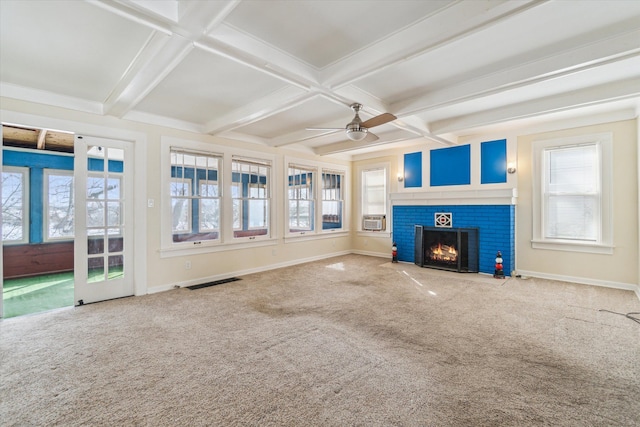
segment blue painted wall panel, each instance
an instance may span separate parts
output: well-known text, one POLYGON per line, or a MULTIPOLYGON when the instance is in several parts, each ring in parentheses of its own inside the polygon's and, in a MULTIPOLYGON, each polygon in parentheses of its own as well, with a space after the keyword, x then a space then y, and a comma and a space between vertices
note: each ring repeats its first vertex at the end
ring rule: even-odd
POLYGON ((20 151, 4 150, 3 153, 3 165, 8 166, 14 166, 38 168, 47 168, 65 170, 73 170, 74 162, 74 158, 71 156, 63 156, 20 151))
POLYGON ((471 168, 470 145, 431 150, 430 155, 430 186, 461 185, 466 185, 470 184, 471 168))
POLYGON ((29 243, 43 243, 43 196, 44 192, 43 181, 43 168, 31 168, 29 172, 29 227, 29 243))
POLYGON ((491 141, 481 143, 481 184, 500 183, 507 183, 507 162, 506 139, 501 140, 491 141))
POLYGON ((404 188, 422 187, 422 152, 416 152, 414 153, 408 153, 404 155, 404 188))

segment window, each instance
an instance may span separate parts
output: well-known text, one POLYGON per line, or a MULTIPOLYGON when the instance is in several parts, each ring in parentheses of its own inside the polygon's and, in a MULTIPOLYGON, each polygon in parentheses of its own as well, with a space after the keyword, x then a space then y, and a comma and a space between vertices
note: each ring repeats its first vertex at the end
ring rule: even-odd
POLYGON ((216 240, 220 238, 221 196, 221 174, 222 156, 211 153, 195 152, 171 147, 171 180, 170 185, 172 230, 173 242, 216 240))
POLYGON ((334 229, 338 229, 342 228, 343 220, 343 200, 344 198, 343 189, 345 178, 344 172, 323 170, 322 177, 322 225, 323 230, 334 229))
POLYGON ((239 248, 273 245, 275 240, 273 222, 275 207, 272 201, 273 194, 272 169, 277 159, 273 155, 241 150, 235 148, 162 136, 161 141, 161 159, 163 166, 160 172, 162 192, 161 207, 161 244, 160 253, 162 258, 196 254, 211 253, 239 248), (254 154, 261 157, 254 158, 254 154))
POLYGON ((387 198, 387 176, 385 168, 375 168, 375 169, 362 170, 362 215, 386 215, 387 210, 387 206, 386 202, 387 198))
POLYGON ((345 210, 345 192, 347 173, 340 165, 316 162, 291 157, 285 159, 284 191, 287 196, 288 220, 287 236, 294 239, 303 238, 322 238, 333 232, 346 232, 349 224, 344 220, 345 210))
POLYGON ((600 228, 600 187, 598 145, 594 144, 565 148, 550 148, 544 150, 544 162, 545 166, 544 175, 544 237, 550 239, 562 239, 595 242, 599 240, 600 228))
MULTIPOLYGON (((121 199, 122 181, 122 177, 113 172, 106 176, 104 172, 89 171, 87 178, 87 232, 89 236, 102 236, 105 231, 105 226, 108 235, 121 235, 122 215, 121 199)), ((109 152, 119 149, 108 148, 109 152)))
POLYGON ((220 209, 219 188, 217 180, 203 179, 199 181, 200 188, 199 193, 201 197, 199 208, 199 230, 211 232, 219 231, 220 227, 220 209))
POLYGON ((312 231, 314 230, 314 217, 315 213, 314 206, 315 195, 314 188, 316 169, 310 167, 298 166, 290 164, 288 170, 288 189, 289 211, 289 233, 312 231))
POLYGON ((73 239, 74 235, 74 206, 73 199, 74 189, 73 172, 57 170, 45 169, 44 174, 45 215, 44 222, 44 232, 45 240, 50 241, 52 240, 73 239))
POLYGON ((2 174, 2 237, 4 243, 26 243, 28 240, 28 205, 28 168, 4 166, 2 174))
POLYGON ((232 190, 233 210, 234 238, 248 237, 253 239, 257 236, 269 235, 269 213, 271 196, 270 191, 270 182, 271 166, 270 162, 255 159, 239 158, 232 158, 232 190))
POLYGON ((571 138, 564 141, 538 141, 534 143, 534 153, 535 171, 538 179, 534 180, 534 234, 533 247, 540 248, 584 251, 602 253, 611 253, 612 233, 610 205, 611 145, 610 134, 571 138))
POLYGON ((191 190, 191 181, 184 180, 181 178, 172 178, 171 183, 171 187, 172 228, 175 242, 178 237, 177 235, 192 232, 192 223, 191 200, 192 191, 191 190))

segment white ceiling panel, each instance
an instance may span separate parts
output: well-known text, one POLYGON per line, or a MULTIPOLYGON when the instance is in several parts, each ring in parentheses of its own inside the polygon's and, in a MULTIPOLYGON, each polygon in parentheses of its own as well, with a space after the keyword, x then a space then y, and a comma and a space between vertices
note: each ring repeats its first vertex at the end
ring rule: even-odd
POLYGON ((128 66, 144 45, 151 33, 149 29, 87 3, 79 1, 23 1, 1 0, 0 49, 1 55, 0 78, 2 82, 92 101, 104 102, 126 71, 128 66))
POLYGON ((0 0, 0 85, 2 96, 155 124, 208 133, 242 141, 314 152, 323 155, 354 155, 419 142, 455 145, 457 137, 501 125, 505 129, 559 118, 570 120, 615 108, 640 108, 640 1, 441 0, 378 0, 340 1, 304 0, 162 1, 141 0, 31 1, 0 0), (347 141, 344 132, 307 131, 307 127, 343 128, 354 117, 349 105, 355 102, 363 104, 362 121, 387 111, 399 119, 372 129, 379 141, 347 141))
POLYGON ((314 67, 320 69, 393 33, 451 3, 450 1, 399 0, 395 1, 307 1, 269 0, 271 1, 242 2, 229 16, 227 20, 230 24, 243 31, 304 61, 314 67))
POLYGON ((171 117, 181 120, 203 124, 221 115, 227 114, 231 111, 277 90, 285 85, 281 80, 223 57, 212 54, 199 49, 194 49, 185 58, 160 84, 153 89, 137 107, 138 110, 157 115, 171 117), (228 84, 232 80, 235 84, 228 84))
POLYGON ((242 127, 241 131, 251 135, 269 138, 274 138, 294 132, 305 130, 308 127, 342 127, 352 119, 353 113, 351 110, 344 106, 321 97, 314 97, 312 99, 269 117, 246 126, 242 127))

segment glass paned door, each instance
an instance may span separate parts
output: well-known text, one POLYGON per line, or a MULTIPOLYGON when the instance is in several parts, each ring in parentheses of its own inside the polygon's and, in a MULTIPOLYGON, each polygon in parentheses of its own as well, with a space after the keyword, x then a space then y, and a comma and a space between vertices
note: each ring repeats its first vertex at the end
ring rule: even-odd
POLYGON ((76 216, 78 220, 76 225, 75 268, 76 273, 75 296, 76 305, 133 295, 133 269, 132 258, 133 190, 130 169, 132 165, 132 143, 91 137, 76 136, 76 216))

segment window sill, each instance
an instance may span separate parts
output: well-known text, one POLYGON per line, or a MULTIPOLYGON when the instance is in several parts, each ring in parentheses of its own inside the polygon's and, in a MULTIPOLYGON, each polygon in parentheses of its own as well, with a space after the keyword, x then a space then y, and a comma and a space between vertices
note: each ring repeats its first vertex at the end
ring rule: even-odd
POLYGON ((220 252, 225 251, 246 249, 276 245, 277 243, 277 239, 272 238, 268 239, 254 240, 248 241, 244 239, 240 242, 221 243, 219 242, 206 244, 206 245, 171 247, 160 248, 159 252, 161 258, 167 258, 220 252))
POLYGON ((541 249, 563 251, 572 252, 589 253, 611 255, 613 254, 614 246, 603 244, 579 243, 562 241, 540 240, 532 240, 531 243, 533 249, 541 249))
POLYGON ((359 236, 363 236, 377 238, 390 238, 391 236, 391 232, 389 231, 365 231, 361 230, 357 232, 358 237, 359 236))
POLYGON ((13 246, 22 245, 26 245, 31 244, 27 241, 17 241, 13 240, 15 241, 2 241, 2 245, 5 246, 13 246))
POLYGON ((303 241, 325 239, 329 238, 333 238, 343 236, 348 236, 349 234, 348 230, 343 230, 335 231, 327 230, 319 233, 314 233, 310 232, 307 234, 298 233, 285 236, 284 241, 286 243, 291 243, 303 241))

